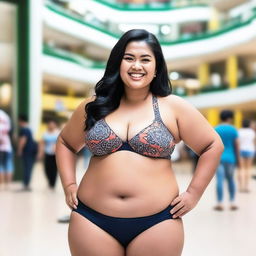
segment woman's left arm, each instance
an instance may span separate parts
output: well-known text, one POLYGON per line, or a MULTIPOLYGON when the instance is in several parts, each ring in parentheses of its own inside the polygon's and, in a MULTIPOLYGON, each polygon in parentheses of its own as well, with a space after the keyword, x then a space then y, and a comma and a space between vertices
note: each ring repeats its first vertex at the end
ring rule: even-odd
POLYGON ((194 208, 214 175, 224 148, 221 139, 212 127, 199 111, 194 108, 194 107, 184 100, 176 96, 172 96, 172 103, 177 122, 179 137, 195 152, 200 156, 192 179, 186 191, 178 196, 172 201, 172 205, 175 205, 171 212, 174 213, 174 218, 183 216, 192 209, 194 208))

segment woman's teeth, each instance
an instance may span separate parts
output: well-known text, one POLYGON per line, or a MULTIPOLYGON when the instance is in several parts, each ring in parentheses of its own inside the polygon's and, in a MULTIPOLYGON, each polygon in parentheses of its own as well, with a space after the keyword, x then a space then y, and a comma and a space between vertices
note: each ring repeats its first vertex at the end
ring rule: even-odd
POLYGON ((132 74, 129 75, 135 78, 139 78, 144 76, 144 74, 140 74, 136 73, 137 74, 132 73, 132 74))

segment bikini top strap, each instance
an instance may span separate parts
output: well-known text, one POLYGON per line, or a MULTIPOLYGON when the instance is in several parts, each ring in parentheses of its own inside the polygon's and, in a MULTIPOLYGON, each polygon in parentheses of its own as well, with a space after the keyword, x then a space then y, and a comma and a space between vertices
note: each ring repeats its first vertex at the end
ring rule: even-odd
POLYGON ((158 103, 158 102, 157 98, 154 94, 152 98, 153 104, 153 111, 154 109, 155 120, 160 121, 162 120, 160 114, 158 103))

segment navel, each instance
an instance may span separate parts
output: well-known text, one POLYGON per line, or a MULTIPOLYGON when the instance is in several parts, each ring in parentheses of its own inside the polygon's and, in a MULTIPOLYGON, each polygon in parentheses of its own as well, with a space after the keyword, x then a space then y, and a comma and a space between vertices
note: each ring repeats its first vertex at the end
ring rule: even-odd
POLYGON ((119 195, 118 198, 124 200, 128 198, 128 196, 124 195, 119 195))

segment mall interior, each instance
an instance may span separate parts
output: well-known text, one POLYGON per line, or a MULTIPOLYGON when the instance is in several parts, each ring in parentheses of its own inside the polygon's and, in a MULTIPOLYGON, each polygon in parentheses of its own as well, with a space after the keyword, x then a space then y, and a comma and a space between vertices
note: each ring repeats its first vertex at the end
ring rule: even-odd
MULTIPOLYGON (((220 111, 227 109, 234 111, 234 126, 239 129, 242 125, 242 120, 246 118, 256 122, 256 0, 21 0, 0 0, 0 109, 4 110, 11 118, 15 135, 18 130, 18 114, 26 114, 29 118, 29 124, 36 139, 40 140, 48 119, 53 118, 64 124, 81 101, 93 95, 95 84, 101 79, 111 49, 125 31, 135 28, 143 28, 155 34, 161 44, 166 61, 169 75, 172 85, 173 93, 183 98, 195 106, 214 127, 218 124, 220 111)), ((56 218, 67 213, 68 209, 64 204, 64 197, 60 183, 55 193, 46 190, 40 163, 37 163, 32 183, 36 193, 24 194, 0 191, 0 205, 5 205, 0 212, 0 219, 5 229, 0 228, 0 234, 6 238, 0 240, 0 256, 14 255, 28 256, 49 255, 69 255, 66 235, 67 225, 57 223, 56 218), (33 207, 30 213, 26 212, 29 207, 33 207), (12 243, 18 247, 13 248, 12 243), (51 209, 46 209, 49 204, 51 209)), ((211 184, 198 208, 198 212, 192 213, 187 218, 188 237, 183 256, 218 255, 229 256, 253 256, 256 248, 253 239, 256 235, 255 206, 256 184, 254 179, 252 194, 238 196, 238 200, 241 209, 235 213, 217 213, 212 210, 215 198, 214 184, 211 184), (201 241, 200 247, 194 248, 193 244, 201 241), (201 223, 201 227, 196 226, 195 219, 201 223)), ((186 160, 184 164, 175 163, 180 170, 178 179, 183 187, 191 174, 185 170, 190 167, 186 160)), ((81 159, 80 167, 84 165, 81 159)))

